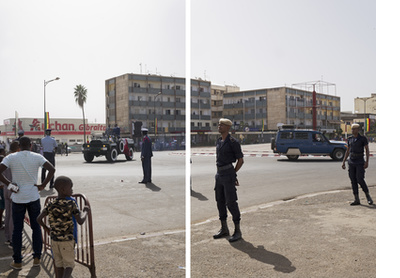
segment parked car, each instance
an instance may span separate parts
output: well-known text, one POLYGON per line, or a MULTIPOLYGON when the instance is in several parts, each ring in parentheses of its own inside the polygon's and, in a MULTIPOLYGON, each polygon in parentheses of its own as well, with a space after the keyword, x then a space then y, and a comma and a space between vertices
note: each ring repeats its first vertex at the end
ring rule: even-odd
POLYGON ((297 160, 300 155, 318 155, 329 156, 333 159, 339 161, 343 160, 347 147, 346 142, 335 141, 331 141, 326 138, 323 133, 313 130, 291 129, 287 129, 283 127, 277 133, 276 138, 273 138, 271 142, 271 147, 274 153, 278 153, 287 156, 289 160, 297 160))

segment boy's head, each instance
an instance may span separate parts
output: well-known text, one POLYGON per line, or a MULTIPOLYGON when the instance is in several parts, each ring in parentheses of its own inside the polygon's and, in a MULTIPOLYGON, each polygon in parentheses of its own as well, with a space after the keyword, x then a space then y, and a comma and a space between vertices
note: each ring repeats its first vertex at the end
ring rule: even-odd
POLYGON ((54 186, 58 193, 60 197, 67 197, 72 195, 73 191, 72 192, 73 183, 71 179, 65 176, 59 176, 55 181, 54 186))

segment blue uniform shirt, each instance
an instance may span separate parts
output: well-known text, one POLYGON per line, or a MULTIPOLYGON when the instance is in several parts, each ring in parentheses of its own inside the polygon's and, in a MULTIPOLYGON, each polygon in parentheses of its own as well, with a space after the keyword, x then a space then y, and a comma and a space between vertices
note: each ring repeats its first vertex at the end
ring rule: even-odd
POLYGON ((243 158, 243 155, 240 144, 235 138, 230 136, 230 134, 228 134, 228 135, 224 141, 222 141, 222 137, 220 137, 217 141, 216 148, 216 152, 217 156, 216 163, 218 167, 224 166, 232 163, 236 162, 237 159, 242 158, 243 158))
POLYGON ((145 158, 149 158, 153 156, 152 151, 152 144, 150 139, 146 134, 143 138, 141 150, 141 157, 145 158))
POLYGON ((43 152, 48 152, 50 153, 54 151, 54 149, 58 147, 58 146, 55 139, 49 136, 47 136, 41 139, 41 143, 43 147, 43 152))
POLYGON ((361 135, 359 133, 357 137, 352 136, 348 138, 348 145, 350 152, 350 156, 349 163, 352 164, 364 164, 364 147, 368 145, 368 141, 366 137, 361 135))

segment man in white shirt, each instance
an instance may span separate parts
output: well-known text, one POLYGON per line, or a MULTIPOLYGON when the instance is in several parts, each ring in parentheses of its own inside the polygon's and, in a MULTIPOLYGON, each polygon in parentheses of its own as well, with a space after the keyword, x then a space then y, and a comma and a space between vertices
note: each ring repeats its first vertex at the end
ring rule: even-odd
POLYGON ((4 158, 0 165, 0 181, 7 186, 11 184, 16 185, 11 196, 12 202, 13 221, 14 227, 12 238, 14 252, 13 257, 14 261, 11 265, 11 267, 18 270, 22 269, 22 258, 21 254, 22 238, 22 233, 24 226, 24 217, 27 210, 32 231, 33 262, 33 266, 39 266, 42 249, 42 236, 41 229, 36 220, 41 210, 39 191, 44 189, 54 175, 55 169, 52 164, 41 155, 30 151, 31 147, 31 142, 29 138, 24 136, 20 138, 19 142, 20 146, 20 152, 14 153, 9 155, 4 158), (47 176, 42 184, 37 184, 38 172, 40 167, 45 168, 48 172, 47 176), (8 168, 12 171, 12 181, 8 180, 2 173, 8 168))
MULTIPOLYGON (((58 147, 58 145, 55 139, 50 136, 51 134, 51 129, 46 129, 45 133, 47 133, 45 137, 41 139, 41 143, 43 148, 43 155, 55 168, 55 153, 58 147)), ((45 179, 46 174, 46 170, 44 167, 42 170, 42 174, 41 178, 42 184, 45 179)), ((54 177, 53 177, 50 182, 50 188, 54 188, 54 177)))

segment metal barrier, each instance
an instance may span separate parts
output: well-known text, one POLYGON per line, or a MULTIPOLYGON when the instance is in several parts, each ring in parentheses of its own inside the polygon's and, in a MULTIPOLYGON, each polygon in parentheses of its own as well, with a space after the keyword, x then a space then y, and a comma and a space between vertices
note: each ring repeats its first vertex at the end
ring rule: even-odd
MULTIPOLYGON (((77 240, 75 251, 75 260, 76 262, 89 268, 92 278, 96 277, 95 265, 93 233, 92 216, 91 209, 88 212, 86 221, 81 225, 77 224, 78 231, 77 240)), ((82 194, 73 194, 72 196, 77 202, 78 206, 82 211, 86 204, 90 209, 90 204, 87 198, 82 194)), ((51 250, 51 240, 50 235, 45 232, 43 234, 43 241, 45 250, 51 250)), ((48 196, 45 201, 44 207, 45 206, 58 197, 56 196, 48 196)), ((44 220, 44 224, 48 225, 48 216, 44 220)))

